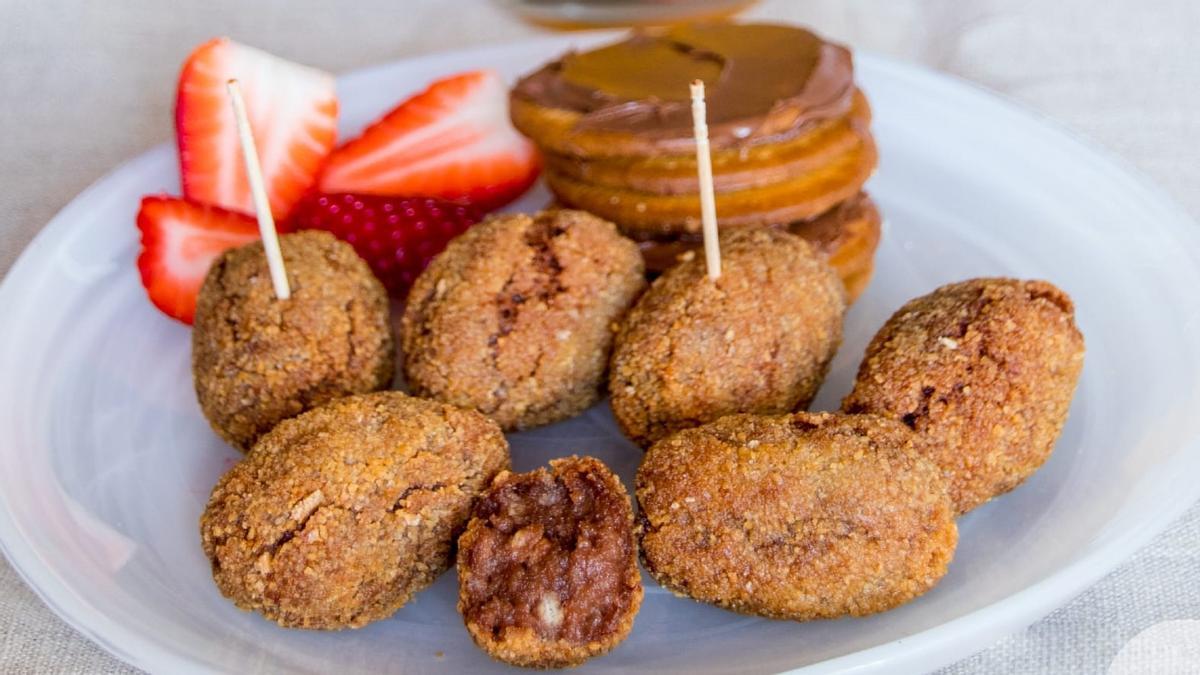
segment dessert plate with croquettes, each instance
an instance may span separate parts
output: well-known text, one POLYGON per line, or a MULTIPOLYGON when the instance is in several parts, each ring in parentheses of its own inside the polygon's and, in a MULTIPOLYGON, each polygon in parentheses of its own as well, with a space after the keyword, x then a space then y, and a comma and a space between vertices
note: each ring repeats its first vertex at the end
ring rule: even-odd
MULTIPOLYGON (((831 339, 804 348, 823 379, 797 381, 770 416, 688 419, 698 408, 649 400, 636 388, 655 369, 654 329, 638 325, 615 335, 622 357, 587 361, 590 379, 622 383, 613 405, 567 383, 543 401, 544 387, 529 386, 530 399, 474 404, 516 390, 461 366, 477 349, 464 341, 442 349, 420 331, 465 320, 453 305, 391 308, 397 343, 426 359, 406 366, 419 392, 441 402, 370 392, 390 354, 367 361, 345 382, 353 397, 314 407, 265 431, 245 422, 212 428, 196 397, 190 328, 166 318, 147 302, 134 263, 139 243, 131 225, 142 194, 178 191, 175 150, 164 144, 111 173, 70 203, 36 238, 0 286, 0 548, 39 597, 76 629, 130 664, 153 672, 515 672, 507 665, 581 666, 586 672, 924 672, 975 651, 1038 619, 1108 573, 1200 498, 1200 228, 1153 185, 1051 123, 966 83, 870 54, 856 53, 853 114, 870 118, 871 136, 854 136, 833 124, 826 132, 879 160, 864 191, 860 183, 838 186, 839 208, 860 213, 868 192, 872 217, 884 216, 872 270, 769 262, 776 274, 806 274, 801 297, 832 288, 829 304, 845 314, 831 339), (530 538, 522 533, 596 529, 595 542, 608 542, 616 599, 594 592, 593 606, 613 605, 612 631, 585 633, 583 645, 533 632, 508 643, 498 628, 522 601, 527 586, 495 578, 522 562, 488 553, 530 538), (1002 454, 1013 443, 1042 453, 999 466, 987 458, 961 466, 951 487, 934 489, 938 457, 914 459, 912 428, 943 444, 1005 426, 1001 419, 965 428, 952 419, 953 401, 917 386, 918 414, 882 419, 895 407, 911 406, 888 384, 925 373, 961 394, 973 376, 953 361, 978 334, 1003 376, 1023 386, 1019 402, 1056 418, 1027 421, 1028 434, 994 441, 1002 454), (309 578, 325 561, 293 557, 291 584, 275 586, 258 578, 304 539, 335 542, 343 530, 355 533, 347 544, 308 550, 349 556, 365 571, 352 581, 309 578), (841 561, 836 567, 782 550, 797 540, 787 509, 809 508, 798 493, 839 495, 827 502, 819 536, 841 561), (337 512, 366 486, 356 466, 398 486, 362 542, 363 525, 337 512), (399 589, 382 565, 395 565, 386 518, 406 518, 416 569, 399 589), (409 467, 379 458, 388 437, 419 439, 429 466, 418 481, 409 467), (275 534, 257 504, 275 501, 275 491, 294 489, 279 517, 329 525, 275 534), (956 338, 939 333, 939 360, 914 358, 904 341, 921 332, 960 328, 956 338), (738 524, 747 537, 720 551, 710 545, 730 527, 733 504, 760 519, 738 524), (343 495, 310 488, 308 474, 334 466, 343 495), (426 502, 460 519, 456 571, 448 516, 428 517, 426 502), (586 508, 572 510, 554 499, 589 484, 586 508), (869 587, 835 587, 828 574, 883 579, 869 587), (367 606, 351 598, 362 586, 394 584, 367 606), (455 358, 471 380, 451 381, 440 358, 455 358), (307 605, 293 593, 327 592, 338 600, 307 605), (977 302, 969 319, 955 324, 956 308, 977 302), (760 470, 737 461, 756 448, 760 470), (456 408, 491 406, 492 419, 456 408), (888 523, 879 537, 861 519, 888 523), (784 487, 752 492, 753 480, 784 487)), ((666 240, 640 242, 670 256, 696 245, 674 218, 685 180, 623 145, 623 158, 553 156, 548 170, 559 200, 666 240), (662 185, 663 220, 597 196, 662 185)), ((402 97, 454 72, 493 67, 508 86, 571 49, 594 46, 620 37, 579 35, 421 57, 350 73, 337 80, 341 133, 351 137, 402 97)), ((611 258, 637 277, 611 270, 581 300, 591 313, 551 332, 566 348, 611 349, 610 316, 642 291, 641 272, 669 265, 648 256, 644 265, 633 242, 587 214, 515 217, 510 228, 571 230, 582 257, 611 258)), ((436 262, 416 285, 434 300, 488 280, 462 272, 471 258, 520 247, 491 221, 457 247, 464 260, 436 262)), ((554 198, 544 181, 502 209, 502 212, 536 214, 554 198)), ((227 342, 240 339, 211 309, 231 304, 200 302, 195 325, 211 323, 227 342)), ((538 543, 555 549, 543 558, 571 568, 578 553, 547 534, 538 543)), ((241 396, 220 374, 206 373, 218 408, 241 396)), ((530 610, 544 619, 575 626, 570 601, 530 610)), ((702 283, 703 271, 666 272, 655 288, 702 283)), ((791 146, 779 181, 794 181, 808 155, 791 146)), ((719 198, 735 215, 750 220, 762 214, 731 197, 719 198)), ((384 288, 368 287, 359 305, 380 313, 384 288)), ((759 264, 729 246, 731 275, 759 264)), ((789 311, 788 302, 761 301, 771 314, 789 311)), ((744 325, 756 320, 739 307, 727 308, 744 325)))

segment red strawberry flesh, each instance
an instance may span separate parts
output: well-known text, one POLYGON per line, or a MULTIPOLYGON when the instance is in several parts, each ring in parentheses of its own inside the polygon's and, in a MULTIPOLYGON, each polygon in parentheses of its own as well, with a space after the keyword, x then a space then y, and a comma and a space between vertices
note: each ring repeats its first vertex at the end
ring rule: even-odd
POLYGON ((412 283, 434 257, 443 250, 450 240, 480 220, 482 213, 472 205, 431 198, 400 198, 342 193, 338 194, 313 194, 303 200, 297 207, 291 224, 297 229, 323 229, 351 244, 393 296, 403 297, 412 283))
POLYGON ((184 199, 162 196, 143 197, 136 223, 141 234, 141 249, 137 263, 142 282, 151 301, 164 313, 187 324, 192 324, 198 292, 214 260, 225 250, 257 240, 259 233, 256 221, 248 216, 216 207, 201 205, 184 199))
POLYGON ((435 82, 424 91, 401 103, 357 137, 333 151, 321 175, 318 188, 324 193, 350 193, 398 196, 422 196, 469 202, 489 211, 507 203, 524 193, 536 179, 540 166, 535 147, 514 129, 509 121, 507 86, 495 72, 484 70, 459 74, 435 82))
POLYGON ((202 45, 193 52, 182 69, 177 91, 176 124, 183 190, 186 198, 244 213, 253 213, 253 205, 246 177, 236 127, 226 88, 229 79, 239 80, 262 167, 272 214, 281 220, 314 183, 321 166, 335 144, 337 108, 334 80, 331 75, 219 37, 202 45))

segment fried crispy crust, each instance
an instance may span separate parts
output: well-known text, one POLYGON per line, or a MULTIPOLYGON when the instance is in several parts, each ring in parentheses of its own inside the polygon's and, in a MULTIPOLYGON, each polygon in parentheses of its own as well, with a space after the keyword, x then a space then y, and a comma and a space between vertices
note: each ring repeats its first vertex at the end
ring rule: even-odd
POLYGON ((496 216, 479 224, 451 242, 414 283, 401 327, 406 375, 414 393, 482 411, 506 429, 528 428, 557 421, 579 413, 599 399, 612 339, 611 327, 645 287, 643 262, 636 245, 618 234, 612 224, 583 212, 564 210, 537 214, 496 216))
POLYGON ((509 467, 508 445, 497 425, 478 413, 392 391, 342 398, 279 424, 216 484, 201 521, 202 544, 219 590, 241 608, 256 611, 285 627, 328 629, 356 627, 390 616, 449 566, 453 542, 468 518, 472 503, 498 472, 509 467))
POLYGON ((386 388, 393 380, 395 352, 386 291, 353 249, 326 232, 308 231, 279 237, 291 289, 288 301, 276 300, 261 242, 226 251, 212 264, 199 293, 192 337, 193 383, 202 409, 216 433, 242 451, 281 420, 341 396, 386 388))
POLYGON ((873 416, 797 413, 777 416, 733 415, 704 426, 680 432, 650 447, 637 474, 636 491, 640 509, 639 535, 644 566, 658 582, 675 593, 744 613, 791 620, 861 616, 889 610, 927 592, 946 572, 958 539, 953 509, 937 469, 916 447, 917 437, 901 424, 873 416))
POLYGON ((1064 424, 1084 358, 1084 340, 1074 322, 1074 307, 1068 295, 1048 282, 1001 279, 976 279, 944 286, 905 305, 888 320, 868 346, 853 390, 843 403, 845 411, 879 414, 900 420, 930 440, 926 447, 948 480, 958 513, 964 513, 1019 485, 1046 461, 1064 424))
POLYGON ((674 431, 708 422, 734 412, 781 413, 807 406, 815 394, 840 343, 845 301, 844 290, 835 272, 801 238, 775 229, 736 232, 721 239, 722 273, 716 283, 707 279, 704 260, 699 256, 675 266, 658 278, 621 324, 614 348, 609 384, 613 412, 625 435, 644 447, 674 431))
POLYGON ((460 587, 458 608, 474 641, 494 658, 514 665, 543 668, 576 666, 613 648, 628 636, 643 596, 633 533, 633 518, 629 498, 617 477, 600 461, 590 457, 571 457, 551 461, 551 472, 543 469, 524 474, 501 473, 477 506, 465 533, 459 540, 458 570, 460 587))

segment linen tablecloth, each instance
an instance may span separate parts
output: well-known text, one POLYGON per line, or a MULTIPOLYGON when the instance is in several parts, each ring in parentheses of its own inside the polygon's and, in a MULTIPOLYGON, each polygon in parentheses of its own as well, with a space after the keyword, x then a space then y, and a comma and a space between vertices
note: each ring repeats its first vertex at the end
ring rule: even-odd
MULTIPOLYGON (((4 273, 43 224, 81 190, 126 159, 171 138, 173 88, 179 66, 191 47, 214 35, 227 35, 289 58, 337 72, 401 57, 466 46, 513 41, 545 31, 521 22, 499 4, 485 1, 417 0, 322 2, 317 0, 65 1, 0 0, 0 274, 4 273)), ((1124 157, 1171 193, 1194 217, 1200 214, 1200 4, 1190 0, 777 0, 754 5, 745 16, 806 23, 853 46, 928 65, 973 80, 1053 117, 1124 157)), ((1120 649, 1140 632, 1163 621, 1200 619, 1200 507, 1194 507, 1183 519, 1099 584, 1042 621, 945 670, 949 673, 1016 672, 1103 673, 1120 649)), ((73 631, 46 609, 5 562, 0 561, 0 672, 134 672, 73 631)))

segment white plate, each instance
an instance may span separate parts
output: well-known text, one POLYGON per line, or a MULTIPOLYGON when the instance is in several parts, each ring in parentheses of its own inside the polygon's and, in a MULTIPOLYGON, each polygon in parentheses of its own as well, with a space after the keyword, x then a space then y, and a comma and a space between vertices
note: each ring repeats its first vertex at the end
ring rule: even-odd
MULTIPOLYGON (((888 219, 874 283, 847 317, 847 339, 815 408, 833 408, 847 389, 867 339, 899 304, 944 282, 987 274, 1049 278, 1073 294, 1088 347, 1087 361, 1066 431, 1046 468, 1016 491, 961 520, 961 543, 949 574, 933 592, 898 610, 866 619, 791 624, 744 617, 668 595, 651 582, 632 637, 611 654, 587 664, 587 671, 768 672, 808 666, 810 671, 899 672, 925 670, 961 657, 1045 614, 1100 578, 1200 497, 1200 294, 1200 241, 1196 225, 1158 192, 1111 160, 1040 120, 962 82, 869 55, 861 55, 860 78, 875 107, 882 166, 870 187, 888 219)), ((456 672, 503 669, 472 646, 454 610, 455 577, 450 572, 393 618, 356 631, 325 633, 283 630, 224 601, 211 581, 197 533, 197 519, 216 478, 239 458, 207 429, 191 390, 188 329, 162 316, 145 300, 134 265, 137 243, 134 216, 141 194, 178 188, 172 148, 162 146, 112 173, 63 209, 24 254, 0 289, 0 539, 11 562, 50 607, 85 634, 127 662, 155 671, 456 672)), ((489 65, 515 77, 584 38, 567 37, 404 61, 349 75, 340 81, 345 131, 351 131, 438 75, 489 65)), ((605 405, 576 420, 511 438, 519 470, 569 452, 592 452, 614 465, 628 482, 641 454, 617 435, 605 405)), ((540 189, 517 206, 534 210, 546 197, 540 189)))

